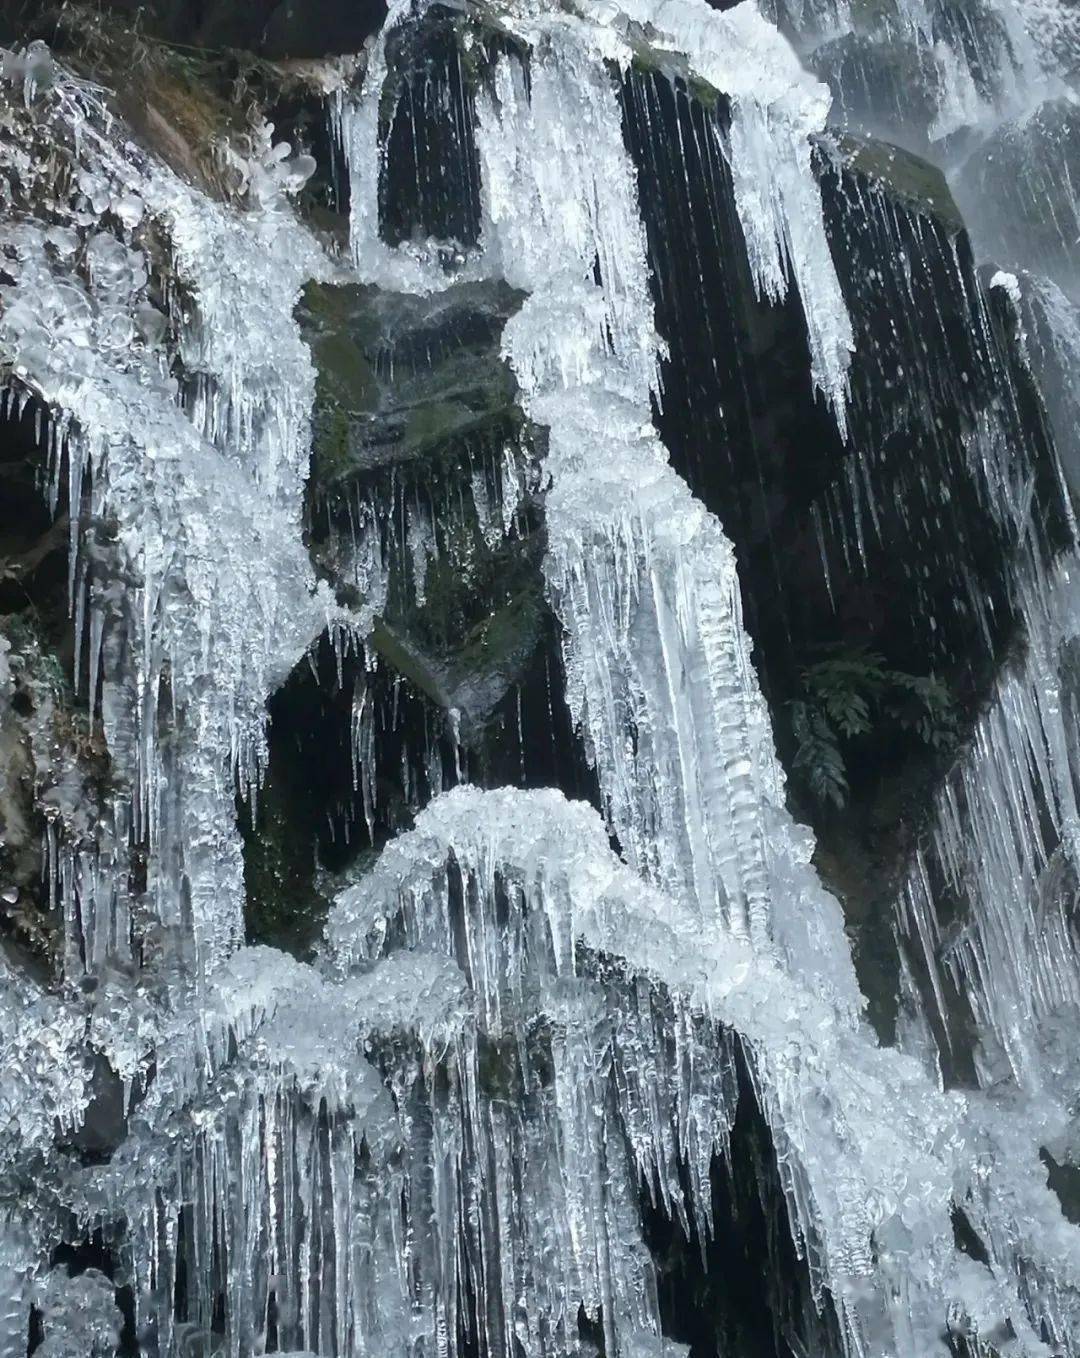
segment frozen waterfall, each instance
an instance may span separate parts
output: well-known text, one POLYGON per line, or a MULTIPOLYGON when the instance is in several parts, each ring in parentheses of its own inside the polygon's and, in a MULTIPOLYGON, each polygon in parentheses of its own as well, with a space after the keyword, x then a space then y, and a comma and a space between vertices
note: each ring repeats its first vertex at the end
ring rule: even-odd
POLYGON ((495 7, 398 0, 363 52, 295 62, 199 50, 136 33, 131 56, 186 93, 146 119, 83 70, 97 47, 53 54, 38 40, 1 54, 0 352, 4 431, 61 528, 64 672, 39 577, 53 540, 0 577, 0 888, 0 1357, 307 1358, 980 1358, 1080 1356, 1080 1233, 1046 1174, 1080 1165, 1076 1118, 1080 1000, 1076 484, 1079 338, 1067 203, 1026 250, 1019 207, 1068 160, 1073 101, 1068 22, 1046 26, 1036 5, 898 4, 882 17, 843 3, 510 0, 495 7), (779 518, 799 514, 803 574, 775 620, 756 592, 779 518), (796 614, 821 596, 837 626, 874 628, 872 644, 800 652, 796 614), (873 897, 859 880, 843 817, 896 836, 873 897), (932 612, 938 562, 920 551, 947 538, 959 641, 932 612), (999 158, 1019 142, 1041 155, 1013 199, 994 188, 999 158), (804 790, 808 729, 835 779, 825 811, 804 790), (872 967, 895 976, 893 1032, 870 1023, 872 967), (896 522, 912 550, 906 599, 883 579, 896 522), (899 659, 877 653, 890 608, 915 618, 899 659), (647 183, 642 143, 677 149, 667 186, 647 183), (866 753, 874 720, 896 722, 899 765, 866 753), (206 159, 176 144, 211 119, 196 96, 216 80, 206 159), (922 76, 903 94, 879 75, 898 50, 922 76), (657 230, 680 193, 693 242, 657 230), (697 274, 688 300, 670 260, 692 246, 697 274), (975 256, 947 191, 921 156, 936 162, 971 222, 975 256), (293 925, 317 917, 311 947, 293 925))

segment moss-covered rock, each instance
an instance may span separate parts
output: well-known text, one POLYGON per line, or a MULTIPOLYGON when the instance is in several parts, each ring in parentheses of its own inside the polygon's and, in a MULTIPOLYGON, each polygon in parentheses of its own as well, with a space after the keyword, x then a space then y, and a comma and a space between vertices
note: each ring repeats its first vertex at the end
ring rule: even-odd
POLYGON ((74 71, 111 91, 112 105, 138 141, 182 176, 218 198, 236 195, 243 187, 237 169, 222 149, 231 142, 243 147, 255 116, 264 116, 274 125, 275 138, 318 153, 320 171, 301 196, 301 207, 321 228, 338 235, 342 226, 332 210, 337 205, 329 184, 334 179, 333 148, 326 123, 324 90, 316 63, 277 61, 243 46, 219 47, 194 44, 189 33, 172 34, 141 11, 133 15, 125 5, 107 6, 82 0, 37 0, 19 7, 19 0, 9 0, 19 11, 7 40, 19 45, 40 38, 74 71))
POLYGON ((312 494, 312 546, 320 568, 339 586, 383 589, 373 643, 377 651, 436 705, 475 731, 500 700, 535 648, 541 617, 539 505, 534 494, 538 462, 532 437, 516 401, 516 383, 500 352, 502 328, 522 298, 504 283, 468 283, 429 297, 389 294, 372 287, 311 285, 299 312, 318 370, 312 494), (358 518, 363 519, 370 578, 365 582, 355 575, 358 518))
POLYGON ((906 129, 912 145, 924 153, 931 149, 930 131, 934 124, 941 95, 941 74, 931 49, 908 28, 899 27, 879 29, 871 36, 861 27, 823 42, 806 56, 809 67, 829 87, 833 98, 831 115, 838 125, 860 133, 884 134, 900 126, 906 129))
POLYGON ((890 201, 916 214, 932 216, 951 234, 964 230, 964 221, 943 173, 938 167, 927 160, 891 143, 849 132, 836 134, 827 152, 836 155, 842 168, 890 201))
MULTIPOLYGON (((242 48, 270 59, 318 57, 334 53, 360 52, 367 38, 378 29, 386 15, 386 0, 320 0, 316 23, 310 5, 302 0, 176 0, 100 0, 96 7, 114 21, 162 40, 189 45, 195 49, 242 48)), ((0 30, 9 41, 59 8, 50 0, 0 0, 0 30)))
POLYGON ((373 287, 309 284, 298 313, 318 370, 313 475, 316 492, 324 496, 356 476, 388 464, 450 452, 467 436, 521 428, 513 376, 498 352, 502 328, 521 303, 522 295, 501 282, 463 284, 431 297, 389 293, 373 287))
POLYGON ((401 625, 379 619, 372 634, 372 643, 377 653, 440 708, 451 714, 458 736, 473 741, 510 687, 520 678, 536 648, 541 632, 544 609, 538 564, 531 551, 520 559, 507 561, 508 573, 483 601, 476 621, 462 634, 458 645, 449 644, 449 631, 440 610, 452 611, 460 606, 459 591, 476 600, 467 580, 449 582, 445 598, 401 625), (442 633, 441 644, 431 633, 442 633))

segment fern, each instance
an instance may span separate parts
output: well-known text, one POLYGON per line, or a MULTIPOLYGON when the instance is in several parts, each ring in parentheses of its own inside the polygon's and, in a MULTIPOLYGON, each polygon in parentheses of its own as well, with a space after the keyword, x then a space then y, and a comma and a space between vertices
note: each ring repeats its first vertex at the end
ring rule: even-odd
POLYGON ((830 690, 821 696, 824 711, 831 723, 837 727, 843 736, 850 738, 867 733, 871 728, 870 708, 867 699, 856 691, 830 690))
POLYGON ((794 700, 789 706, 792 728, 796 743, 794 767, 802 773, 816 799, 841 809, 846 805, 849 791, 845 765, 835 730, 824 715, 808 703, 794 700))
POLYGON ((934 676, 912 676, 893 670, 889 673, 894 692, 886 704, 886 712, 904 729, 913 730, 923 742, 936 749, 946 749, 955 741, 957 730, 957 719, 951 696, 946 686, 934 676))
POLYGON ((945 684, 934 675, 920 676, 889 668, 881 654, 861 647, 834 651, 825 658, 803 669, 801 677, 802 696, 787 705, 795 744, 794 768, 801 774, 816 800, 842 809, 848 801, 849 787, 842 743, 872 734, 884 724, 895 724, 937 751, 949 748, 957 737, 957 718, 951 694, 945 684))

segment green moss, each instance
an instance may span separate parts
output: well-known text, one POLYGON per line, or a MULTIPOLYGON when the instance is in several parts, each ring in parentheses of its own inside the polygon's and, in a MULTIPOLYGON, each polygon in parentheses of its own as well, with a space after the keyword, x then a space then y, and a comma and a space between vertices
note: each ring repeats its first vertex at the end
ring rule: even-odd
POLYGON ((347 415, 340 407, 330 404, 316 411, 315 426, 315 467, 318 478, 324 483, 329 484, 347 474, 350 466, 350 423, 347 415))
POLYGON ((505 604, 468 632, 460 652, 459 661, 464 670, 477 671, 500 667, 521 658, 523 652, 531 653, 537 634, 541 610, 539 579, 534 577, 527 580, 505 604))
MULTIPOLYGON (((631 40, 630 44, 632 49, 631 68, 640 75, 647 76, 659 74, 669 77, 671 73, 669 64, 663 60, 660 54, 640 42, 631 40)), ((613 64, 611 68, 616 69, 613 64)))
POLYGON ((715 110, 720 101, 720 92, 713 86, 706 81, 696 76, 690 76, 687 83, 690 95, 697 102, 707 109, 715 110))
POLYGON ((361 350, 347 334, 339 331, 323 333, 312 343, 312 355, 318 371, 320 399, 333 402, 340 408, 355 413, 374 409, 378 395, 378 388, 370 365, 361 350))
POLYGON ((717 108, 721 99, 721 92, 707 81, 692 72, 686 60, 677 54, 652 48, 643 38, 630 36, 628 40, 632 51, 631 70, 642 76, 660 75, 669 82, 679 80, 684 83, 691 99, 710 112, 717 108))
POLYGON ((937 217, 951 233, 964 229, 964 222, 943 174, 937 167, 910 152, 889 143, 844 132, 837 137, 837 144, 844 166, 880 187, 891 196, 900 198, 916 211, 937 217))
POLYGON ((482 333, 485 316, 491 332, 480 337, 474 328, 461 343, 440 341, 440 326, 459 324, 469 305, 438 299, 427 308, 415 298, 391 298, 375 289, 309 285, 299 310, 318 373, 316 416, 317 485, 323 489, 351 474, 364 475, 381 464, 422 459, 448 467, 462 458, 464 442, 486 437, 512 438, 522 424, 512 373, 499 355, 497 333, 500 308, 509 313, 517 299, 506 290, 477 288, 476 312, 482 333), (428 327, 434 338, 435 359, 415 365, 409 357, 410 344, 422 344, 428 327), (400 365, 379 364, 376 357, 399 350, 405 355, 400 365))
POLYGON ((348 308, 345 301, 345 294, 342 288, 310 281, 303 290, 301 307, 318 321, 328 321, 339 324, 348 318, 348 308))
POLYGON ((418 451, 425 447, 439 444, 455 436, 461 430, 463 418, 461 408, 456 402, 434 401, 410 412, 407 420, 403 442, 409 449, 418 451))
POLYGON ((248 943, 278 947, 302 958, 309 955, 320 935, 330 902, 321 894, 315 880, 313 844, 314 826, 308 826, 289 794, 289 770, 276 769, 265 782, 254 819, 246 807, 240 816, 245 839, 244 862, 246 897, 245 923, 248 943))

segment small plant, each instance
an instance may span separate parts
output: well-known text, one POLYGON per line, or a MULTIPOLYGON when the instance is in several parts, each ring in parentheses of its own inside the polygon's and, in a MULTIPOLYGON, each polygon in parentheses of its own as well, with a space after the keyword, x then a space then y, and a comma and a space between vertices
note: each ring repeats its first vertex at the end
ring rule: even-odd
POLYGON ((55 703, 68 700, 71 686, 69 677, 46 637, 43 622, 36 608, 30 605, 19 613, 7 615, 0 619, 0 633, 6 637, 10 645, 10 660, 29 688, 44 689, 55 703))
POLYGON ((881 654, 861 647, 835 650, 801 672, 801 696, 787 704, 796 749, 793 764, 817 801, 842 809, 847 803, 850 791, 843 745, 890 725, 910 733, 931 749, 948 749, 956 740, 957 718, 949 688, 934 675, 920 676, 889 668, 881 654))

